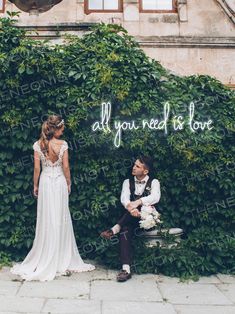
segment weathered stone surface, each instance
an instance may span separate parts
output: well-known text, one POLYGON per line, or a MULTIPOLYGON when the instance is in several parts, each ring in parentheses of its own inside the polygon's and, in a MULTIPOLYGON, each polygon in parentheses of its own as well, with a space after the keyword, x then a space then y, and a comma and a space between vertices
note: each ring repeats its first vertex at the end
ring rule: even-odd
POLYGON ((66 314, 70 313, 83 314, 101 314, 101 303, 97 301, 85 300, 66 300, 64 299, 62 300, 48 299, 42 311, 42 313, 49 313, 66 314))
POLYGON ((103 304, 103 309, 102 314, 138 314, 147 314, 145 313, 151 314, 155 314, 159 313, 164 314, 177 314, 172 305, 170 304, 161 303, 153 302, 126 302, 108 301, 104 301, 103 304))
POLYGON ((217 286, 224 295, 235 304, 235 283, 233 284, 223 284, 217 285, 217 286))
POLYGON ((235 312, 235 306, 211 306, 186 305, 188 306, 182 305, 174 305, 174 307, 177 312, 177 314, 234 314, 235 312))
POLYGON ((120 286, 120 283, 119 283, 112 280, 108 281, 96 281, 92 282, 91 287, 91 299, 98 300, 102 300, 125 301, 137 301, 141 302, 154 301, 162 301, 162 297, 154 280, 139 281, 135 280, 130 280, 124 283, 120 286))
POLYGON ((26 313, 31 313, 29 312, 36 313, 34 312, 39 313, 41 310, 45 301, 43 298, 31 298, 14 296, 0 296, 0 313, 9 311, 7 312, 26 313))
POLYGON ((124 283, 120 283, 116 282, 116 277, 117 271, 110 270, 97 266, 96 270, 92 272, 88 272, 73 274, 69 277, 59 277, 50 282, 38 282, 14 281, 9 272, 9 268, 5 267, 0 270, 0 314, 37 314, 41 313, 62 314, 76 313, 83 314, 147 314, 154 314, 158 313, 165 314, 231 314, 235 313, 235 276, 221 275, 202 277, 196 282, 189 281, 183 283, 179 281, 179 278, 174 278, 153 274, 133 275, 132 279, 124 283))
POLYGON ((159 286, 164 298, 168 300, 171 304, 187 304, 218 305, 231 305, 232 303, 215 285, 209 284, 187 284, 183 283, 177 284, 165 284, 159 283, 159 286))

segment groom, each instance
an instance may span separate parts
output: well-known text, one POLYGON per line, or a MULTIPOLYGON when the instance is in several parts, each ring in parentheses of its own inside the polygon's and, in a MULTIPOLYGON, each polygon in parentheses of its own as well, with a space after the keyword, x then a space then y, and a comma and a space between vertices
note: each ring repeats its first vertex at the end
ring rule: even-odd
POLYGON ((141 205, 154 205, 160 201, 160 184, 158 180, 151 177, 152 167, 152 162, 150 158, 146 156, 140 156, 135 162, 132 171, 133 176, 129 179, 124 180, 121 195, 121 202, 125 209, 125 213, 115 225, 110 229, 103 231, 100 235, 104 238, 109 239, 116 234, 119 234, 120 248, 120 258, 122 265, 122 270, 117 276, 117 281, 122 282, 126 281, 131 278, 130 266, 132 261, 132 240, 133 234, 136 234, 139 228, 140 214, 141 205))

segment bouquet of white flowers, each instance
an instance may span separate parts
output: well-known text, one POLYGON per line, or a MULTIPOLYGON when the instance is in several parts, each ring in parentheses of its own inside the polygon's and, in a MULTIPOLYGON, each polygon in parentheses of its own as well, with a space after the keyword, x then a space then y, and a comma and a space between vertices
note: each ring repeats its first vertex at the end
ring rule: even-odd
POLYGON ((139 221, 140 227, 146 230, 150 229, 154 227, 158 224, 161 224, 162 222, 160 219, 160 215, 158 211, 156 210, 154 206, 147 205, 149 206, 143 205, 141 208, 141 220, 139 221))

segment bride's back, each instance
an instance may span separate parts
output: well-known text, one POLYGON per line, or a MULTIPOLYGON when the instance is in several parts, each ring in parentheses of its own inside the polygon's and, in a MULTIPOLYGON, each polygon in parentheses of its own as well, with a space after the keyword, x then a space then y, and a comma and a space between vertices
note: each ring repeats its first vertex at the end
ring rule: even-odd
MULTIPOLYGON (((61 150, 61 146, 62 146, 64 141, 56 139, 51 139, 53 140, 48 141, 48 150, 46 153, 44 150, 44 156, 48 159, 53 163, 57 161, 59 158, 59 154, 61 150)), ((40 141, 39 142, 41 145, 40 141)))

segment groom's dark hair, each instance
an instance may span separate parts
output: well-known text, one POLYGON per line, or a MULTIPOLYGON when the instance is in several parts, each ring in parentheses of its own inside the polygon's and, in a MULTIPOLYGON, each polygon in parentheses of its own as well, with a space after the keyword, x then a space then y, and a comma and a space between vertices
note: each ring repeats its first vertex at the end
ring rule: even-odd
POLYGON ((143 165, 144 163, 144 165, 149 172, 149 174, 152 174, 153 170, 153 161, 151 157, 143 155, 141 155, 136 158, 139 160, 143 165))

